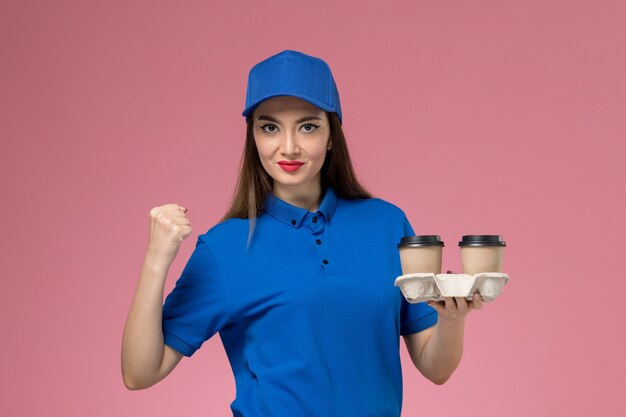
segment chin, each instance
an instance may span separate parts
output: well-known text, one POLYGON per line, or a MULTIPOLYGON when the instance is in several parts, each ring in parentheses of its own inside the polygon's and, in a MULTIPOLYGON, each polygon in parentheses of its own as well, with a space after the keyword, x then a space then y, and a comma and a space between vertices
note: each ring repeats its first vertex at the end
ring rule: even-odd
POLYGON ((303 175, 294 175, 287 173, 281 173, 273 178, 275 183, 291 186, 308 183, 312 179, 303 175))
POLYGON ((276 183, 289 186, 293 186, 307 183, 308 179, 303 179, 299 178, 297 179, 293 178, 284 180, 286 179, 280 178, 282 179, 275 179, 274 181, 275 185, 276 183))

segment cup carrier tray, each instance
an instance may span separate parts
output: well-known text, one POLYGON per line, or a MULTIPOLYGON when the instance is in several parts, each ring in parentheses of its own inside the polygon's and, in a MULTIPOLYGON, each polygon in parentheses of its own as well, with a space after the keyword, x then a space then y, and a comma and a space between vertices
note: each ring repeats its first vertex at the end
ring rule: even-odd
POLYGON ((468 274, 444 273, 446 274, 422 273, 411 273, 398 276, 395 280, 394 285, 399 287, 406 300, 410 303, 417 303, 431 300, 434 301, 443 301, 445 297, 464 297, 470 301, 476 292, 480 294, 485 302, 492 302, 497 296, 501 294, 503 286, 508 282, 509 277, 507 273, 493 272, 484 272, 472 275, 468 274))

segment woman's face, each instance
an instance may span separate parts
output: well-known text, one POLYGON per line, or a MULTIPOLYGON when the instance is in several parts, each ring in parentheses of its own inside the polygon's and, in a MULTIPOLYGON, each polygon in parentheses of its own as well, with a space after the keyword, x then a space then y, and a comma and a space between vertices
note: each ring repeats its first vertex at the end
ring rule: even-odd
POLYGON ((260 159, 263 166, 268 173, 274 180, 274 186, 294 186, 299 187, 303 185, 307 188, 311 187, 321 180, 320 172, 326 157, 330 133, 329 122, 325 111, 304 100, 291 96, 278 96, 266 100, 256 107, 252 119, 254 136, 260 159), (282 161, 298 161, 304 164, 297 169, 286 170, 278 164, 282 161))

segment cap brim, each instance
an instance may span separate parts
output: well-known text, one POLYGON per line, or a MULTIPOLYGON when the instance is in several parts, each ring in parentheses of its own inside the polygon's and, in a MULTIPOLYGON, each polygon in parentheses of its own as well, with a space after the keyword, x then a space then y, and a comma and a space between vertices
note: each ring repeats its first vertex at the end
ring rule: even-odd
POLYGON ((317 100, 302 94, 292 93, 276 93, 269 95, 265 96, 259 99, 252 104, 242 112, 242 116, 244 116, 247 118, 251 115, 256 107, 262 102, 270 98, 278 96, 294 96, 304 100, 326 111, 331 112, 335 112, 335 109, 326 104, 322 103, 317 100))

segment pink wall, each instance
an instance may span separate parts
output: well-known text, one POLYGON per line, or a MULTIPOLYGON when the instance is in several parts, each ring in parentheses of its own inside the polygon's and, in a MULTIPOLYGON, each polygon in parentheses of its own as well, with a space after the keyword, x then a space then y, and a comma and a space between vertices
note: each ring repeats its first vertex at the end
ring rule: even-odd
POLYGON ((511 277, 500 298, 467 317, 464 359, 452 378, 442 386, 433 385, 414 369, 402 343, 405 396, 402 416, 432 415, 509 416, 617 415, 625 371, 622 297, 626 291, 623 265, 625 196, 626 72, 626 7, 622 1, 351 1, 290 2, 270 0, 261 2, 65 1, 12 1, 0 5, 1 90, 0 109, 3 257, 1 416, 227 416, 236 389, 219 336, 210 340, 190 359, 185 358, 168 378, 146 391, 127 391, 120 370, 121 335, 147 246, 149 208, 173 202, 188 206, 194 232, 183 244, 165 285, 169 293, 191 252, 197 235, 212 227, 227 208, 235 182, 244 136, 243 106, 247 73, 252 64, 284 49, 295 49, 324 58, 331 65, 341 94, 345 131, 359 177, 372 193, 404 208, 418 234, 440 234, 445 241, 444 268, 458 270, 461 260, 456 243, 462 234, 501 233, 509 244, 503 268, 511 277))

